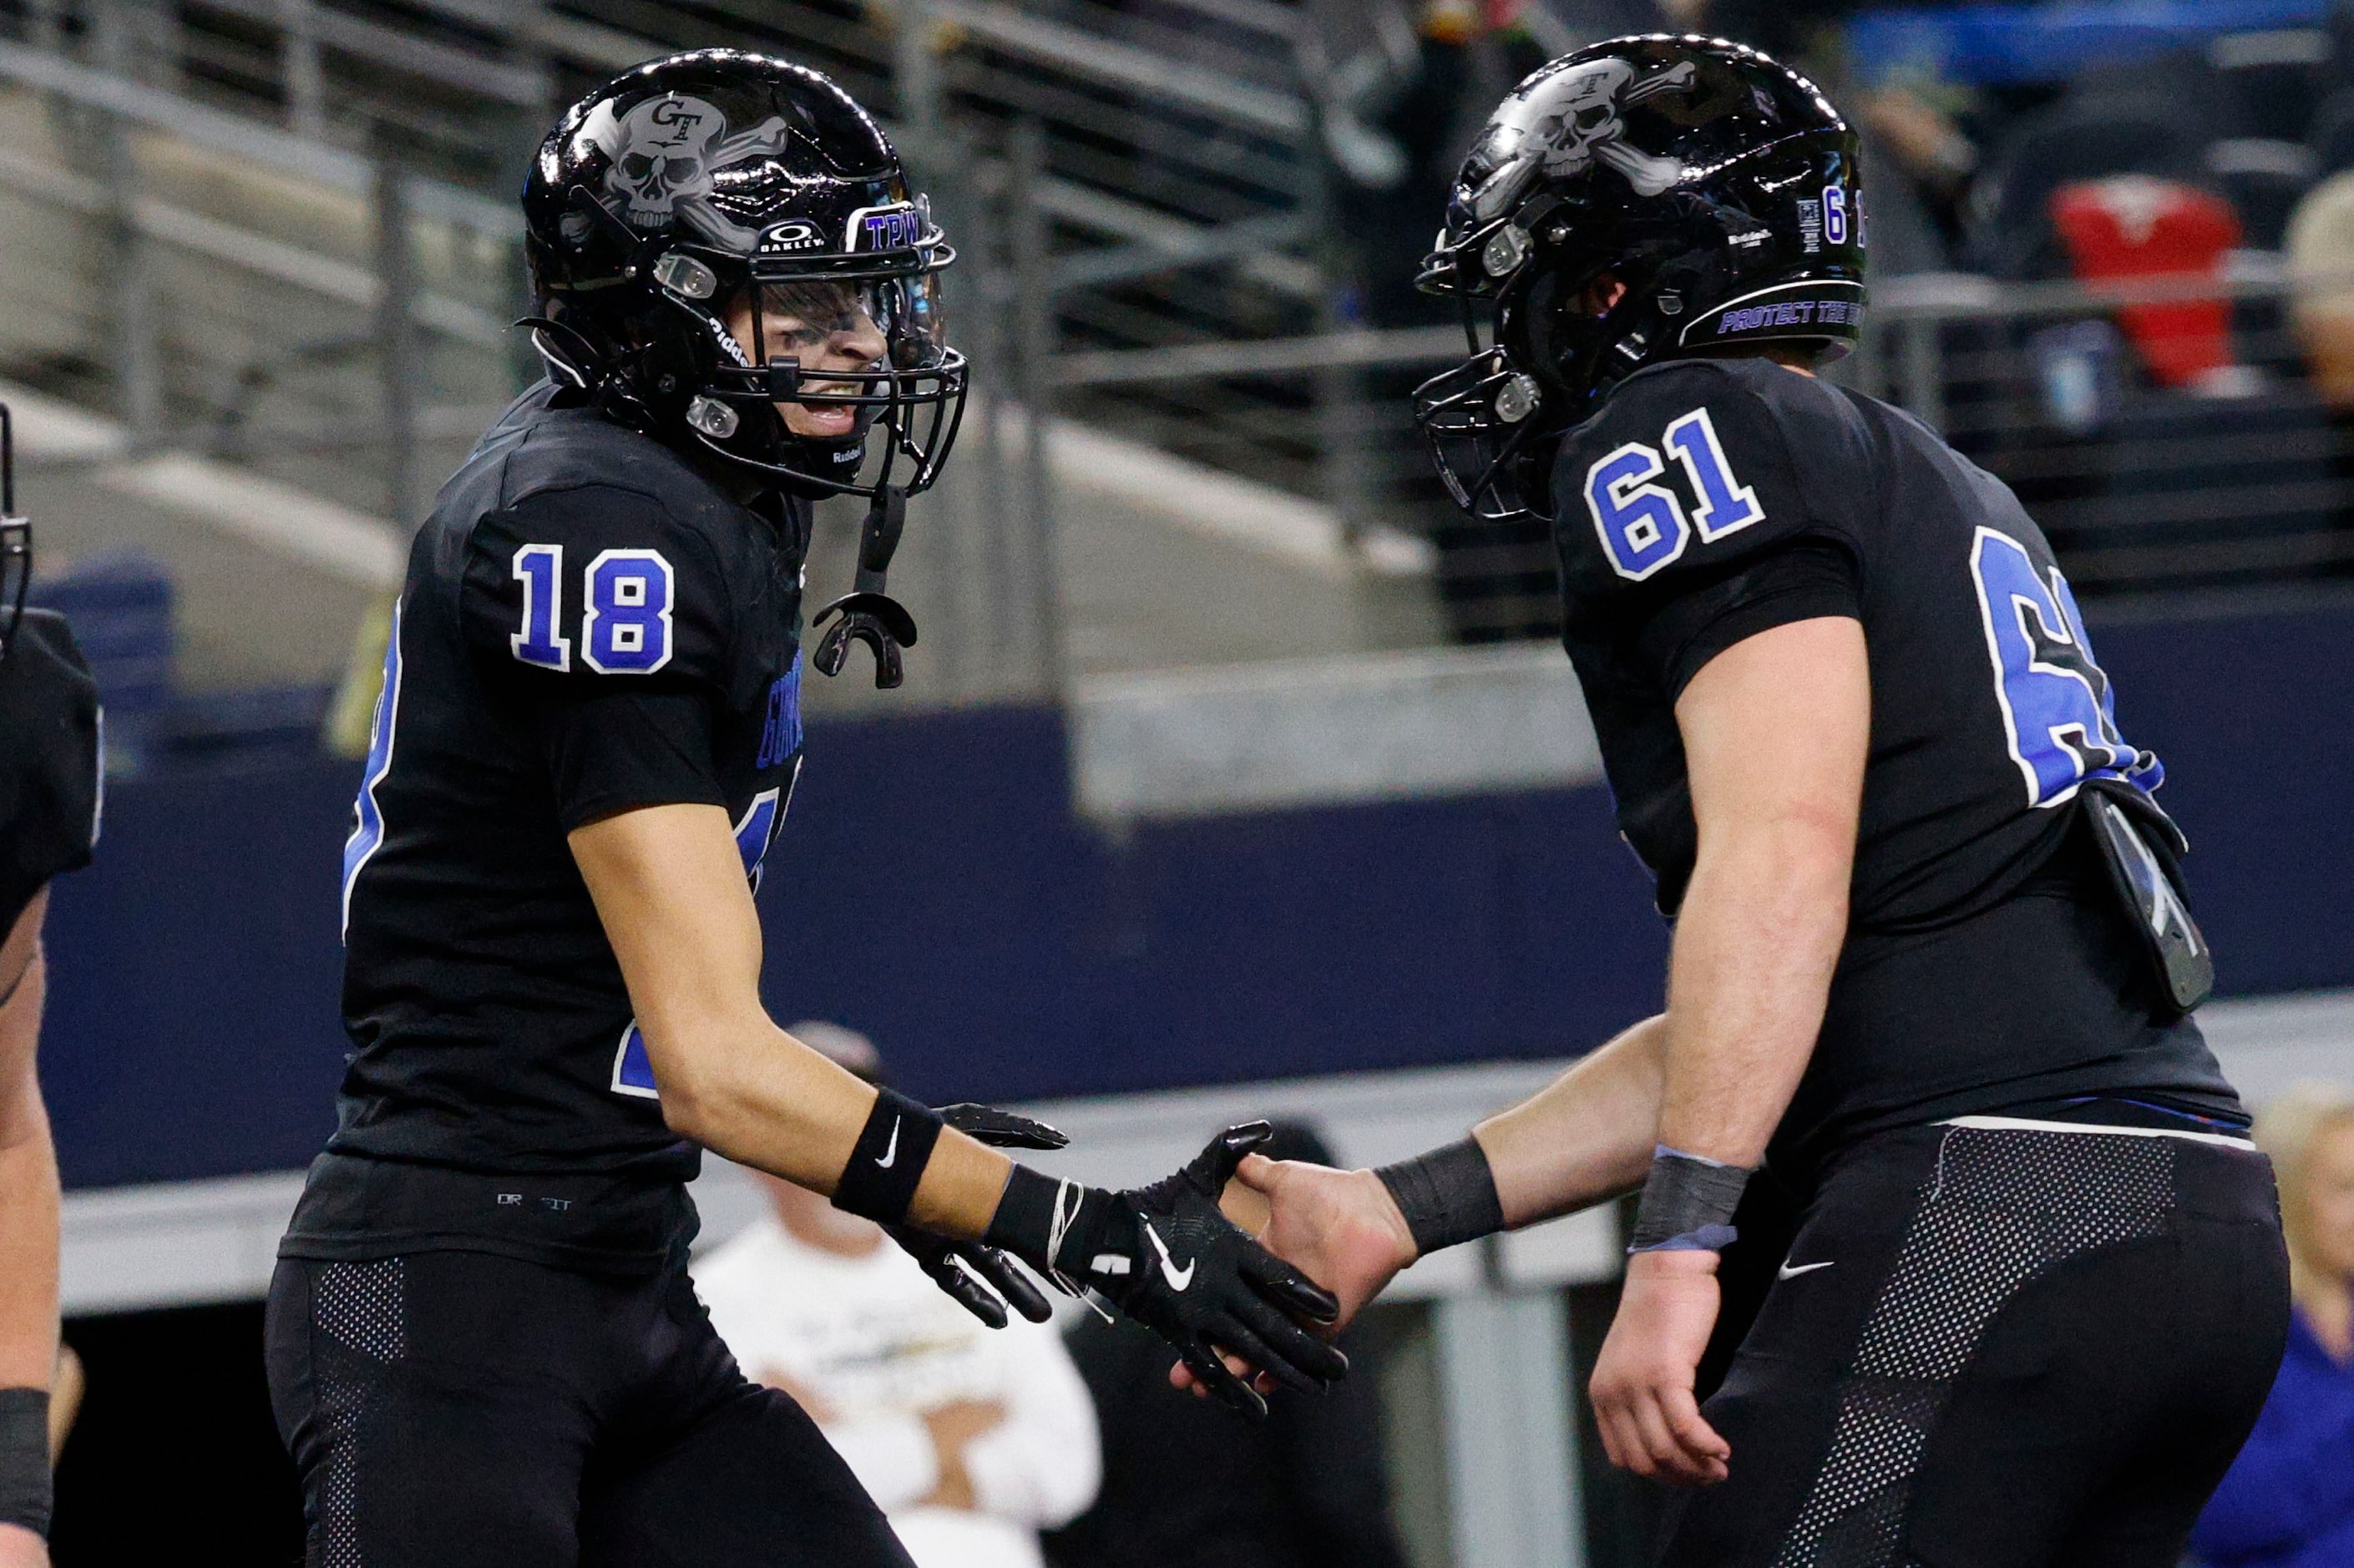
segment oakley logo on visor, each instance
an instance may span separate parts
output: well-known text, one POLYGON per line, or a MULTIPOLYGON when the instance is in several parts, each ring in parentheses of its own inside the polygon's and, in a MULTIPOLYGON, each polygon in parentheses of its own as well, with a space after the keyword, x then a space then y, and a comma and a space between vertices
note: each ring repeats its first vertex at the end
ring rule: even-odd
POLYGON ((758 244, 758 254, 790 254, 821 248, 824 238, 815 224, 804 219, 791 219, 772 226, 761 233, 758 244))
POLYGON ((913 249, 922 237, 922 216, 914 205, 904 203, 887 207, 859 209, 850 217, 845 248, 855 252, 913 249))

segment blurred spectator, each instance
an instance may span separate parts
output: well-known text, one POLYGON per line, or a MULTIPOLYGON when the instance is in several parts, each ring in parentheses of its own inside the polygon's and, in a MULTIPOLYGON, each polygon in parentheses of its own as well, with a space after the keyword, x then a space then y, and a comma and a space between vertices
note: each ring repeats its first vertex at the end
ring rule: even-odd
MULTIPOLYGON (((1104 1481, 1097 1505, 1046 1542, 1055 1568, 1404 1568, 1405 1559, 1388 1514, 1388 1489, 1378 1428, 1377 1380, 1360 1340, 1347 1333, 1340 1340, 1352 1361, 1351 1376, 1321 1397, 1278 1390, 1271 1395, 1269 1418, 1258 1423, 1216 1402, 1176 1391, 1167 1380, 1172 1358, 1165 1344, 1133 1324, 1087 1314, 1070 1332, 1071 1350, 1096 1401, 1103 1436, 1104 1481)), ((1301 1123, 1280 1123, 1266 1152, 1272 1158, 1332 1163, 1332 1155, 1313 1129, 1301 1123)))
MULTIPOLYGON (((1066 1522, 1095 1496, 1100 1463, 1088 1394, 1053 1327, 1015 1319, 1002 1330, 990 1330, 946 1296, 874 1223, 835 1210, 825 1197, 763 1174, 772 1212, 695 1264, 693 1277, 717 1330, 750 1378, 788 1393, 816 1420, 891 1522, 919 1568, 1039 1568, 1036 1531, 1066 1522)), ((880 1059, 866 1037, 832 1024, 801 1022, 790 1032, 862 1077, 879 1081, 880 1059)))
POLYGON ((2354 172, 2332 176, 2306 195, 2288 223, 2287 264, 2300 286, 2293 302, 2292 324, 2317 393, 2339 415, 2354 415, 2354 172))
POLYGON ((2194 1547, 2211 1568, 2338 1568, 2354 1562, 2354 1096, 2316 1086, 2303 1088, 2266 1107, 2256 1119, 2254 1138, 2275 1162, 2291 1267, 2294 1307, 2286 1353, 2272 1395, 2242 1454, 2217 1490, 2194 1535, 2194 1547))

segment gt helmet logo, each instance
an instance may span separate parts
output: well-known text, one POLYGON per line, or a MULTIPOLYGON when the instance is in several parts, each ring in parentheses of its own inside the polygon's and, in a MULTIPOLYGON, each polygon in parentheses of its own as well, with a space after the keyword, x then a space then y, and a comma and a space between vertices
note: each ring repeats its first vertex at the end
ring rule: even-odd
POLYGON ((699 99, 674 94, 647 101, 631 109, 618 122, 619 148, 607 176, 608 191, 623 200, 623 217, 639 228, 659 228, 672 220, 678 201, 703 196, 712 189, 710 145, 726 129, 725 118, 715 107, 699 99))

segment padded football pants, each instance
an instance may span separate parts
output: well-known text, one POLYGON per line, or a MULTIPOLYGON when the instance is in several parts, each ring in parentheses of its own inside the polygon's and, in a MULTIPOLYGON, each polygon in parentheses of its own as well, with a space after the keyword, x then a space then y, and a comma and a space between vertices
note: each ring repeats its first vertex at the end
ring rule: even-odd
POLYGON ((2177 1568, 2193 1521, 2249 1432, 2271 1387, 2287 1331, 2287 1271, 2269 1163, 2250 1149, 2135 1130, 1951 1124, 1876 1134, 1840 1155, 1795 1227, 1739 1243, 1726 1254, 1727 1311, 1739 1311, 1745 1283, 1764 1295, 1703 1413, 1732 1446, 1729 1480, 1678 1498, 1662 1561, 1683 1568, 2177 1568))
POLYGON ((429 1252, 367 1262, 281 1261, 270 1298, 266 1351, 277 1424, 302 1472, 309 1568, 911 1568, 882 1513, 808 1417, 789 1397, 747 1382, 712 1329, 682 1266, 648 1279, 593 1276, 478 1253, 429 1252))

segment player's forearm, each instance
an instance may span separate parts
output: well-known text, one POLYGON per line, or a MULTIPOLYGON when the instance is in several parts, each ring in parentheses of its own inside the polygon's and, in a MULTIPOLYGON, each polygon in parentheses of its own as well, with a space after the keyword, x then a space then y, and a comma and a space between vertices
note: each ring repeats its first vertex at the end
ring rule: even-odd
MULTIPOLYGON (((877 1091, 762 1018, 726 1028, 709 1024, 706 1035, 735 1036, 730 1044, 655 1053, 656 1072, 663 1091, 665 1118, 674 1129, 732 1160, 766 1171, 827 1195, 833 1195, 875 1106, 877 1091), (663 1075, 665 1059, 678 1064, 669 1076, 663 1075)), ((958 1239, 977 1239, 992 1217, 1011 1168, 1007 1158, 951 1129, 941 1131, 907 1213, 911 1224, 958 1239)), ((663 1024, 641 1022, 652 1046, 663 1024)), ((681 1034, 695 1033, 694 1024, 680 1024, 681 1034)))
MULTIPOLYGON (((48 1387, 54 1369, 58 1335, 58 1266, 60 1202, 58 1178, 49 1128, 34 1066, 46 971, 36 951, 12 997, 0 1010, 0 1388, 48 1387)), ((15 973, 13 965, 0 985, 15 973)))
MULTIPOLYGON (((573 831, 569 841, 628 985, 669 1127, 718 1153, 832 1196, 877 1105, 876 1090, 791 1037, 769 1020, 758 998, 762 936, 727 819, 714 806, 680 804, 637 809, 573 831)), ((1004 1158, 953 1131, 942 1130, 928 1164, 892 1167, 923 1171, 905 1212, 909 1222, 959 1239, 978 1237, 993 1216, 1010 1166, 1004 1158)))
POLYGON ((1635 1025, 1578 1062, 1538 1095, 1478 1125, 1473 1133, 1489 1160, 1506 1224, 1517 1227, 1590 1206, 1640 1186, 1650 1161, 1660 1112, 1664 1061, 1664 1018, 1656 1016, 1635 1025))
POLYGON ((1737 1167, 1755 1167, 1806 1066, 1821 1025, 1830 981, 1846 930, 1853 826, 1800 813, 1733 830, 1703 850, 1684 901, 1672 948, 1658 1141, 1670 1148, 1737 1167))

